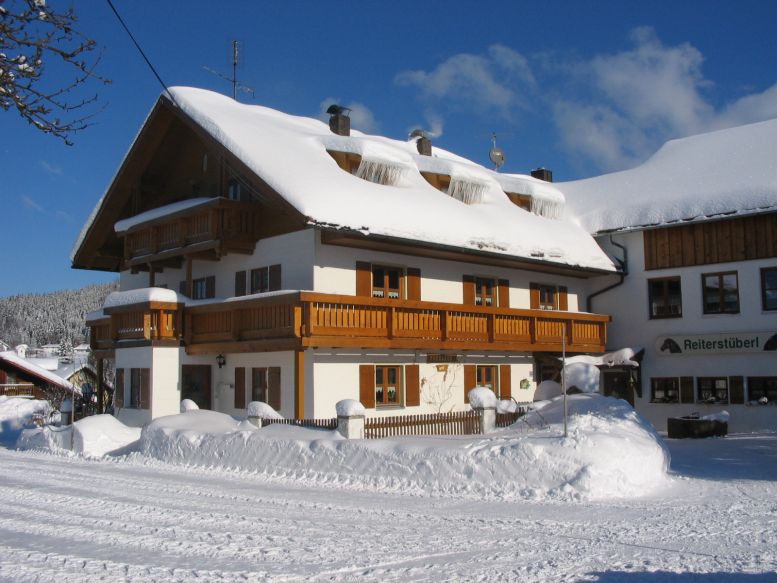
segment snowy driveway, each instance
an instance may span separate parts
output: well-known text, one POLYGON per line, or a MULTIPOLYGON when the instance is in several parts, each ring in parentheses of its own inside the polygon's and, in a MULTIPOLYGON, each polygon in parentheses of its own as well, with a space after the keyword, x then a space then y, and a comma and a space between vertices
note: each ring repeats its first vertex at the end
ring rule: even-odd
POLYGON ((351 491, 275 480, 253 474, 173 467, 139 457, 117 461, 90 461, 32 452, 0 451, 0 581, 367 581, 630 581, 651 583, 663 581, 741 581, 757 583, 777 580, 777 434, 701 441, 670 442, 675 470, 683 473, 662 496, 628 502, 484 502, 462 498, 407 496, 366 491, 351 491))

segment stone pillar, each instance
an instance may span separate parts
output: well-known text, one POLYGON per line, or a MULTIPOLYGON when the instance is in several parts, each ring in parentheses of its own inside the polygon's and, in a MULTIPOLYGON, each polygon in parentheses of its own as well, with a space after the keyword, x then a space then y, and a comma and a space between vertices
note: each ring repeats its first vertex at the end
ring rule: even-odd
POLYGON ((364 439, 365 421, 365 415, 338 416, 338 432, 347 439, 364 439))
POLYGON ((478 411, 480 423, 480 434, 486 434, 495 430, 496 426, 496 409, 493 407, 473 407, 474 410, 478 411))
POLYGON ((260 416, 248 415, 247 418, 249 422, 258 428, 260 428, 264 425, 262 421, 263 417, 260 416))

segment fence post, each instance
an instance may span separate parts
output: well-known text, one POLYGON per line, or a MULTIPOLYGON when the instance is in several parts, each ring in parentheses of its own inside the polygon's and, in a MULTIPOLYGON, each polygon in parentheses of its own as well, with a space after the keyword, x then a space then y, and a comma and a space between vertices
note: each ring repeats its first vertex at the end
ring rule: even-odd
POLYGON ((366 411, 361 402, 351 399, 346 399, 338 402, 336 405, 338 426, 337 427, 339 433, 347 439, 364 439, 365 435, 365 423, 366 411))

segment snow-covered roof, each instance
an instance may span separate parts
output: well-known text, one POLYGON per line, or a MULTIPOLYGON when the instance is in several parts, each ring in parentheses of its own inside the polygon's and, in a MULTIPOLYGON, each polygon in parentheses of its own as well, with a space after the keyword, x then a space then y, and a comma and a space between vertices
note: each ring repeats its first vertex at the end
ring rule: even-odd
MULTIPOLYGON (((169 90, 175 104, 197 124, 243 162, 313 225, 450 247, 487 252, 517 258, 596 270, 615 271, 613 263, 586 232, 570 220, 554 220, 521 209, 508 199, 504 190, 529 195, 546 204, 563 205, 563 195, 552 185, 521 175, 502 175, 435 147, 431 158, 419 155, 415 143, 367 135, 354 131, 347 137, 335 135, 319 120, 288 115, 262 106, 241 104, 226 96, 201 89, 178 87, 169 90), (362 158, 390 165, 398 178, 394 185, 374 184, 342 170, 326 150, 358 153, 362 158), (478 204, 466 204, 431 186, 419 173, 421 169, 474 179, 483 189, 478 204)), ((116 230, 124 230, 137 223, 135 218, 116 224, 116 230)))
POLYGON ((568 216, 575 217, 588 232, 593 233, 666 225, 680 221, 697 220, 732 214, 742 215, 777 210, 777 119, 669 141, 643 164, 632 169, 583 180, 555 184, 565 193, 568 216))
POLYGON ((14 351, 5 351, 0 353, 0 362, 6 363, 14 368, 25 372, 40 379, 49 384, 71 391, 81 394, 81 390, 77 387, 54 372, 18 356, 14 351))
POLYGON ((141 213, 132 217, 117 222, 114 226, 115 232, 120 233, 126 232, 135 226, 141 224, 166 216, 208 204, 213 202, 214 198, 200 198, 189 199, 173 203, 141 213))
MULTIPOLYGON (((151 302, 180 303, 184 303, 186 298, 173 290, 164 288, 152 287, 148 288, 142 288, 124 291, 115 291, 110 293, 107 297, 103 305, 103 312, 107 309, 128 305, 151 302)), ((89 316, 95 314, 93 311, 89 316)), ((99 319, 97 316, 93 319, 99 319)))

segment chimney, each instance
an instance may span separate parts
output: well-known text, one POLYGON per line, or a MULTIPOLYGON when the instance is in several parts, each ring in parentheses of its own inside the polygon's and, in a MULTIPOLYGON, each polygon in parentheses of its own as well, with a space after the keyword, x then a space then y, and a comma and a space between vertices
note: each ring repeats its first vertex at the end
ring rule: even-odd
POLYGON ((426 137, 422 137, 418 139, 416 144, 419 154, 426 156, 432 156, 432 143, 430 139, 426 137))
POLYGON ((535 178, 549 182, 553 182, 553 175, 552 170, 541 167, 543 168, 538 168, 531 171, 531 176, 535 178))
POLYGON ((341 136, 350 136, 350 119, 348 115, 349 110, 351 109, 334 104, 331 104, 327 110, 326 113, 330 115, 329 124, 330 130, 334 133, 341 136))

